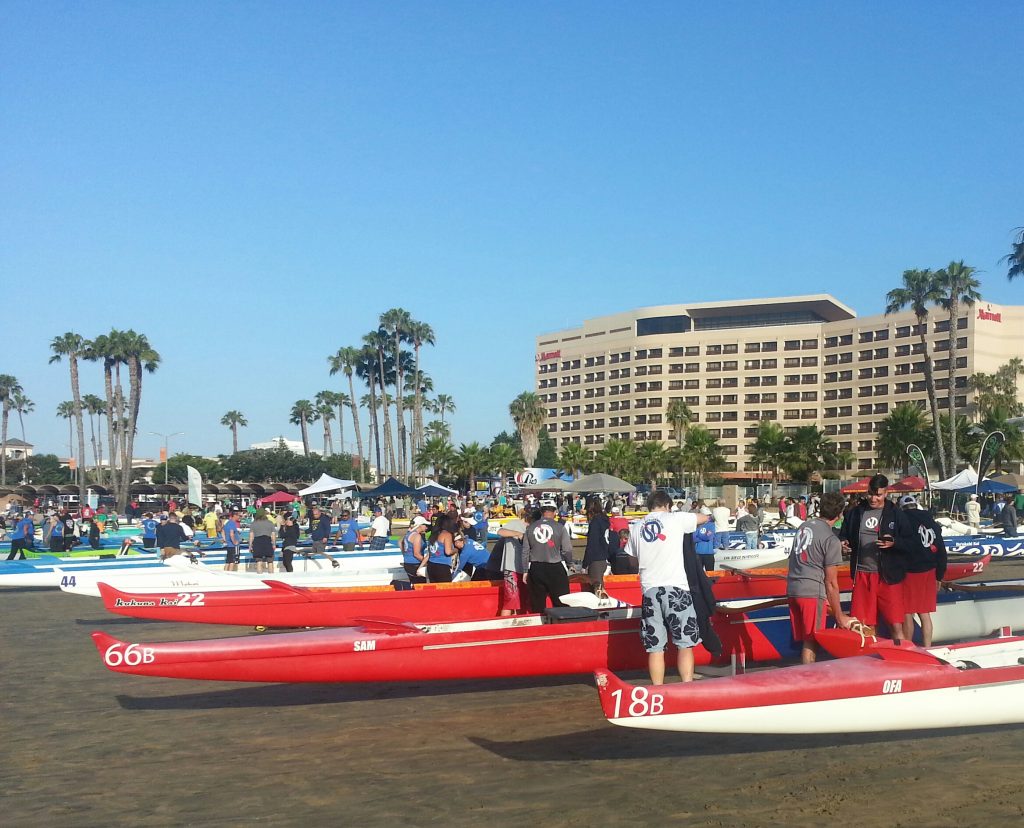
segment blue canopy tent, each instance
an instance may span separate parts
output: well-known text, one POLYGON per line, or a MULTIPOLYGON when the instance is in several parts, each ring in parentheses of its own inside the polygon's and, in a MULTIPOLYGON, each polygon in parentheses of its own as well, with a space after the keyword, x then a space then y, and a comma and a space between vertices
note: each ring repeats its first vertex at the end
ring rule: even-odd
POLYGON ((457 490, 447 488, 434 481, 428 481, 427 483, 417 487, 416 491, 425 497, 442 497, 458 494, 457 490))
POLYGON ((1017 487, 987 478, 980 482, 980 485, 974 486, 968 486, 955 490, 960 493, 972 494, 977 491, 983 493, 1002 494, 1017 491, 1017 487))
POLYGON ((372 497, 389 497, 416 496, 419 492, 415 489, 399 481, 393 477, 389 477, 384 483, 373 489, 359 494, 361 498, 372 497))

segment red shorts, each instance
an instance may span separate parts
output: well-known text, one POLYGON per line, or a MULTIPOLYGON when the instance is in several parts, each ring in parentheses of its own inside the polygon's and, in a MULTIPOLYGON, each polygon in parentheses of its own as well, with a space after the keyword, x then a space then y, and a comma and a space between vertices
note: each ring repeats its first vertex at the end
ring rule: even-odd
POLYGON ((800 642, 814 639, 814 633, 825 628, 826 615, 824 599, 805 597, 790 597, 788 600, 792 632, 794 640, 800 642))
POLYGON ((934 569, 922 572, 907 573, 903 583, 904 593, 904 608, 906 613, 931 613, 936 611, 936 603, 937 583, 934 569))
POLYGON ((891 585, 884 582, 877 572, 857 572, 855 577, 851 607, 852 616, 869 625, 876 625, 880 617, 889 624, 901 624, 905 616, 903 593, 903 583, 891 585))
POLYGON ((523 575, 519 573, 506 572, 499 588, 499 610, 517 610, 529 612, 530 608, 529 590, 523 581, 523 575))

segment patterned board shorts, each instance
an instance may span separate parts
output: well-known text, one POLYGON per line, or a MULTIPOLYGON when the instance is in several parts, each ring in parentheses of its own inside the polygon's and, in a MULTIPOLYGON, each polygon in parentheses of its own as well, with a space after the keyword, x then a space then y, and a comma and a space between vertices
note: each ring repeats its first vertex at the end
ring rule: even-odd
POLYGON ((647 653, 663 652, 669 640, 678 648, 689 648, 697 646, 701 641, 697 620, 690 592, 678 587, 655 587, 643 592, 642 602, 641 641, 647 653))

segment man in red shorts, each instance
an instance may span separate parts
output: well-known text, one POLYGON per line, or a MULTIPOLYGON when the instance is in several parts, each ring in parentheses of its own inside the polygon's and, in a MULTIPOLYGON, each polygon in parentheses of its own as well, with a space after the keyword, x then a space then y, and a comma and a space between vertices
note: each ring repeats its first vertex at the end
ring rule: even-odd
POLYGON ((802 642, 801 661, 805 664, 814 663, 817 653, 816 632, 825 628, 826 613, 825 608, 826 600, 839 626, 848 629, 851 619, 841 610, 838 583, 838 570, 842 563, 842 546, 832 528, 843 512, 845 500, 839 493, 826 493, 821 499, 819 516, 803 523, 797 531, 790 554, 787 592, 793 636, 796 641, 802 642))
POLYGON ((947 565, 947 554, 940 527, 929 512, 919 507, 915 498, 910 494, 900 499, 900 507, 916 538, 916 543, 911 545, 908 556, 906 577, 904 582, 905 628, 908 638, 912 637, 916 614, 920 620, 923 647, 932 646, 933 625, 931 615, 936 609, 936 596, 939 582, 943 579, 947 565))
POLYGON ((885 621, 894 640, 904 639, 904 620, 903 583, 906 571, 906 551, 913 542, 908 523, 899 509, 887 499, 888 480, 884 475, 876 474, 869 480, 867 500, 854 507, 845 517, 840 535, 844 551, 850 553, 850 571, 855 583, 850 614, 866 624, 875 625, 880 619, 885 621))

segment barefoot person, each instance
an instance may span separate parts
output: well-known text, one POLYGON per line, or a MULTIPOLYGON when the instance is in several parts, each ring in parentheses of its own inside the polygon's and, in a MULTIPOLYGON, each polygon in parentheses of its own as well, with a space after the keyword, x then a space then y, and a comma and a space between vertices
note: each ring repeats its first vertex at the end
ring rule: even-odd
POLYGON ((709 519, 706 515, 694 512, 671 512, 672 500, 668 492, 655 491, 649 499, 649 515, 630 529, 627 551, 637 557, 642 597, 641 641, 648 654, 648 666, 652 684, 664 684, 665 670, 664 650, 670 638, 677 648, 677 667, 683 682, 692 681, 694 672, 693 650, 701 641, 696 614, 684 565, 683 549, 684 537, 709 519))
POLYGON ((825 609, 826 601, 839 626, 847 629, 852 621, 841 609, 838 582, 838 571, 843 562, 841 543, 832 530, 844 510, 845 500, 839 493, 827 493, 821 497, 820 516, 804 522, 797 530, 790 553, 787 592, 792 630, 794 639, 802 643, 801 660, 804 664, 814 663, 817 653, 816 632, 825 628, 826 613, 825 609))

